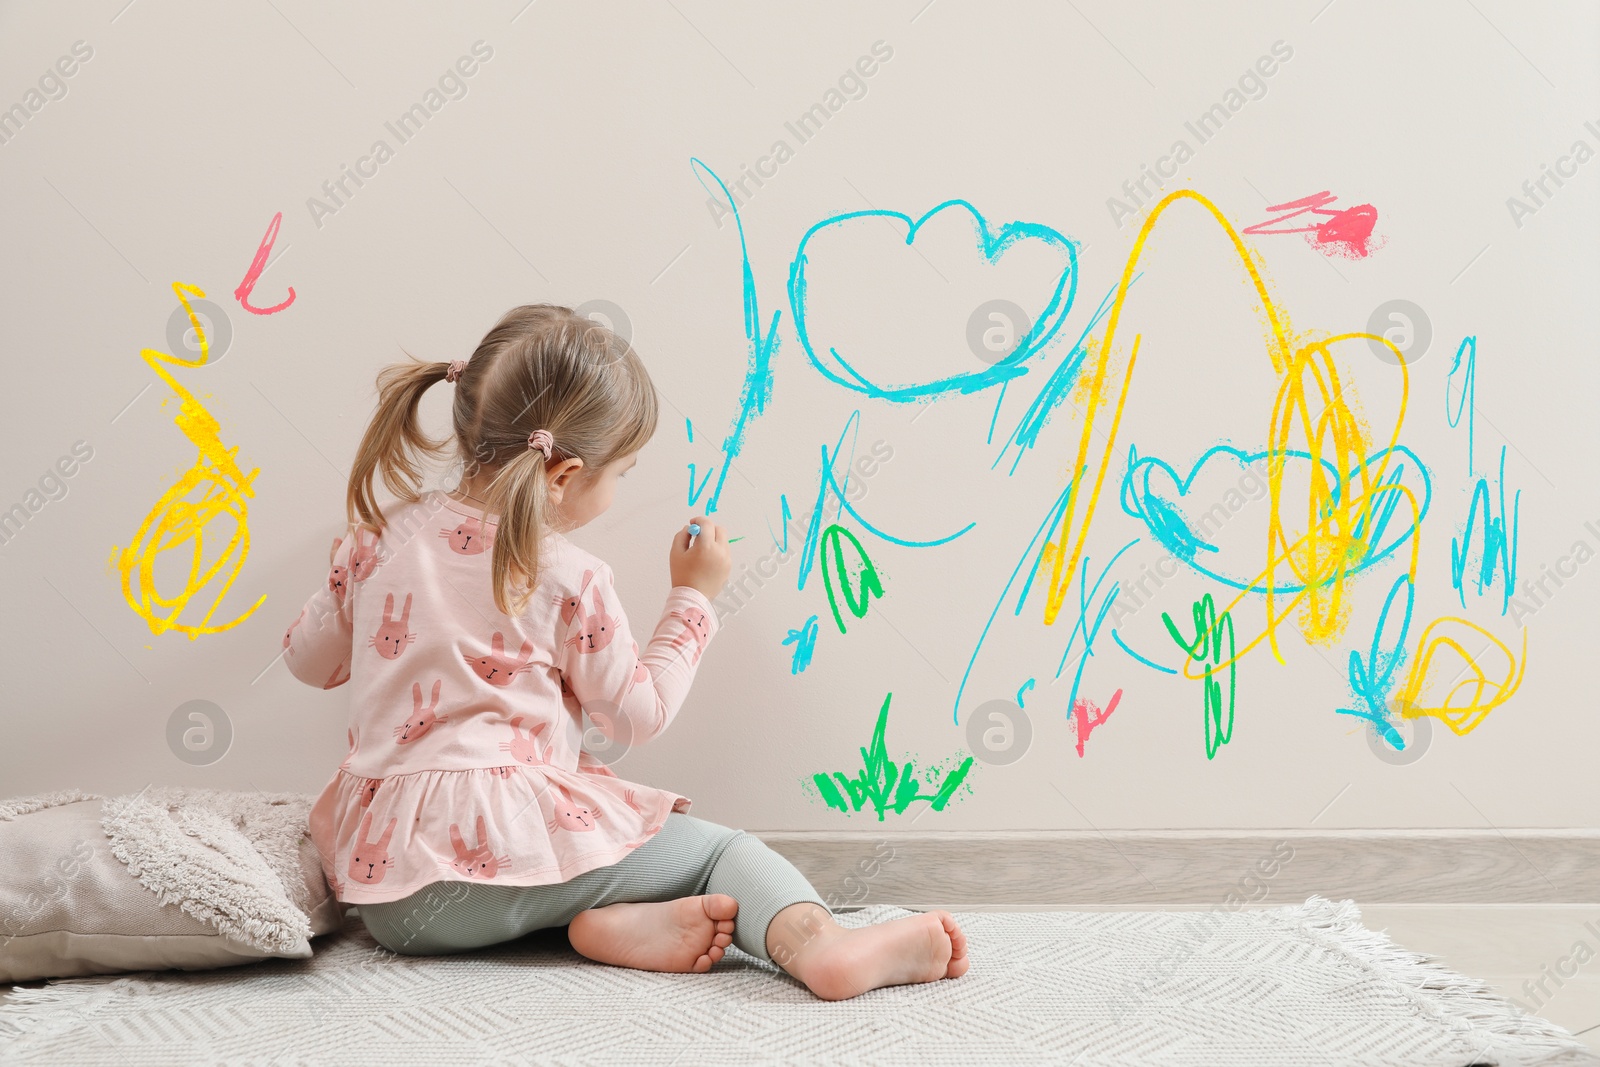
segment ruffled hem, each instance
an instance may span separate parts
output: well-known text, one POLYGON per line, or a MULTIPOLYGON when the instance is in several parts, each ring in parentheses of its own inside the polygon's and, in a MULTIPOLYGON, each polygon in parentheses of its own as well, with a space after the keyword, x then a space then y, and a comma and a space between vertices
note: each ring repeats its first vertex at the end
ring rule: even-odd
POLYGON ((556 884, 619 861, 658 833, 671 811, 688 812, 691 802, 678 794, 621 780, 597 762, 589 769, 569 771, 553 766, 510 765, 460 770, 430 770, 373 779, 340 768, 312 805, 308 826, 329 883, 338 901, 355 905, 400 900, 440 880, 514 885, 556 884))

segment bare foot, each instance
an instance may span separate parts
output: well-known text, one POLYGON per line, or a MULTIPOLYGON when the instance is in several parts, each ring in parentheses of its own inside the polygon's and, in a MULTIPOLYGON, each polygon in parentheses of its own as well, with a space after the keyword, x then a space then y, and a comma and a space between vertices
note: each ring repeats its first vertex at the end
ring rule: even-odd
POLYGON ((569 942, 581 955, 599 962, 637 969, 677 973, 704 973, 723 956, 732 939, 738 902, 727 894, 712 894, 662 902, 620 903, 582 912, 571 921, 568 930, 569 942))
POLYGON ((790 907, 810 910, 790 917, 795 921, 779 926, 786 913, 780 913, 769 933, 769 954, 820 998, 828 1000, 847 999, 876 988, 893 985, 921 983, 962 976, 969 967, 966 937, 948 911, 932 911, 862 928, 846 929, 838 926, 824 910, 812 903, 790 907))

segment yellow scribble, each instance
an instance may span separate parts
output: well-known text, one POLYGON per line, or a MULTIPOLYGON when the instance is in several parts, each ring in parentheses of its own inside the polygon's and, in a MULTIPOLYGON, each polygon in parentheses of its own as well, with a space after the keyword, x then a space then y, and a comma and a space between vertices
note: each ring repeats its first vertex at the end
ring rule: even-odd
MULTIPOLYGON (((1052 625, 1066 599, 1112 459, 1138 356, 1141 335, 1135 333, 1113 404, 1107 378, 1122 311, 1147 239, 1168 208, 1181 200, 1191 200, 1208 212, 1229 239, 1254 291, 1265 329, 1268 357, 1282 380, 1272 407, 1268 435, 1270 510, 1264 570, 1250 585, 1265 592, 1265 623, 1260 634, 1241 644, 1225 664, 1185 660, 1184 676, 1195 680, 1228 667, 1265 639, 1282 663, 1276 628, 1297 608, 1301 632, 1308 644, 1334 644, 1351 618, 1346 585, 1374 545, 1368 541, 1385 494, 1400 493, 1412 516, 1408 573, 1415 580, 1420 548, 1420 506, 1409 487, 1383 484, 1406 414, 1410 375, 1404 358, 1385 337, 1355 332, 1330 336, 1312 332, 1295 333, 1267 289, 1257 259, 1219 209, 1205 197, 1187 188, 1169 194, 1149 212, 1130 251, 1083 394, 1086 413, 1072 472, 1077 476, 1062 519, 1058 538, 1045 544, 1039 566, 1050 573, 1044 621, 1052 625), (1333 351, 1336 344, 1373 341, 1390 346, 1401 375, 1400 399, 1392 431, 1377 470, 1368 469, 1373 434, 1352 400, 1347 402, 1333 351), (1293 538, 1283 524, 1291 502, 1284 500, 1283 481, 1288 454, 1297 447, 1310 455, 1303 535, 1293 538), (1303 589, 1279 607, 1279 573, 1285 567, 1303 589), (1104 447, 1097 457, 1090 454, 1098 421, 1104 447)), ((1408 715, 1437 714, 1461 734, 1472 730, 1488 712, 1510 697, 1522 677, 1517 658, 1501 641, 1467 621, 1445 616, 1425 629, 1402 702, 1408 715), (1427 676, 1425 664, 1441 642, 1456 648, 1479 679, 1469 704, 1452 705, 1458 685, 1436 707, 1417 702, 1427 676), (1474 658, 1445 637, 1427 641, 1435 627, 1465 625, 1489 638, 1513 666, 1504 683, 1491 683, 1474 658)), ((1241 591, 1221 614, 1234 611, 1247 593, 1241 591)))
POLYGON ((194 640, 201 634, 226 631, 248 618, 266 598, 265 593, 239 617, 225 623, 211 624, 210 619, 231 586, 249 553, 246 498, 254 496, 251 483, 259 468, 243 474, 234 457, 239 449, 223 447, 218 421, 161 363, 197 368, 206 364, 210 349, 206 334, 185 293, 204 299, 206 294, 196 286, 174 282, 172 288, 186 311, 201 345, 198 359, 192 361, 152 349, 141 349, 141 358, 174 390, 181 402, 175 423, 200 452, 195 462, 148 512, 128 548, 113 547, 113 558, 121 572, 123 595, 131 607, 148 622, 154 634, 176 629, 194 640), (183 589, 176 596, 166 597, 155 589, 154 564, 160 553, 186 546, 190 549, 189 572, 183 589), (205 562, 204 530, 207 524, 224 512, 234 518, 234 532, 215 561, 205 562), (192 599, 213 582, 224 568, 229 569, 208 609, 196 625, 176 621, 192 599), (137 596, 131 586, 135 571, 139 579, 137 596), (198 498, 189 497, 198 488, 198 498))
POLYGON ((1521 684, 1526 665, 1527 631, 1524 626, 1521 658, 1516 656, 1492 634, 1467 620, 1454 617, 1443 617, 1434 621, 1424 630, 1404 686, 1394 703, 1403 716, 1413 718, 1428 715, 1441 719, 1458 735, 1468 734, 1495 708, 1508 701, 1521 684), (1504 669, 1499 680, 1492 679, 1479 658, 1468 652, 1451 631, 1457 631, 1464 637, 1487 639, 1491 643, 1480 656, 1497 647, 1504 659, 1504 669), (1433 677, 1435 654, 1445 649, 1452 651, 1461 663, 1444 683, 1433 677), (1469 694, 1463 704, 1454 704, 1456 696, 1464 691, 1469 694), (1432 695, 1442 684, 1449 687, 1441 697, 1432 695))

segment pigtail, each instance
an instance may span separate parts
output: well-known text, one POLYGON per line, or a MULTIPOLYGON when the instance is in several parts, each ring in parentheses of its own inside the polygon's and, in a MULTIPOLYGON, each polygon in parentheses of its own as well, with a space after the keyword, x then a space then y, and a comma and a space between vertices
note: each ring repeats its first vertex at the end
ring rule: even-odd
POLYGON ((551 515, 545 457, 540 451, 529 447, 522 455, 504 465, 489 486, 490 499, 495 501, 500 517, 496 530, 491 562, 491 582, 496 607, 509 617, 521 614, 526 608, 538 579, 540 542, 548 528, 551 515))
POLYGON ((427 388, 446 378, 449 363, 413 360, 390 365, 378 374, 377 382, 379 397, 375 413, 363 437, 350 476, 347 495, 347 512, 350 522, 363 524, 378 530, 384 529, 384 518, 373 491, 374 476, 379 474, 390 491, 407 502, 417 501, 422 474, 418 459, 424 455, 443 455, 450 441, 434 439, 423 433, 418 420, 418 405, 427 388))
MULTIPOLYGON (((498 516, 491 558, 492 595, 497 609, 513 618, 525 613, 540 578, 540 550, 559 516, 549 492, 549 464, 571 458, 582 462, 577 479, 591 478, 609 464, 642 448, 656 430, 657 398, 645 366, 626 339, 561 305, 529 304, 511 308, 482 339, 455 380, 452 416, 455 449, 481 497, 480 521, 487 522, 491 512, 498 516), (550 458, 527 444, 531 434, 542 427, 555 437, 550 458), (489 484, 482 488, 479 475, 488 475, 489 484)), ((447 378, 450 363, 412 361, 387 367, 378 377, 378 409, 364 436, 351 473, 347 503, 351 519, 382 529, 382 514, 373 495, 373 480, 380 472, 391 492, 409 503, 419 499, 424 456, 443 455, 448 443, 425 436, 418 421, 418 406, 428 387, 447 378)))

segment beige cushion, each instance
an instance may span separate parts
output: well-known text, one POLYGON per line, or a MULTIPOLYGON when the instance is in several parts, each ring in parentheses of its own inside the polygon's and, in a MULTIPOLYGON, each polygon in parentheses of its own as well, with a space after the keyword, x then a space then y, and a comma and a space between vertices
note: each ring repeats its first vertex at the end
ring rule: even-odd
POLYGON ((341 928, 345 907, 333 898, 305 826, 310 796, 172 788, 147 790, 109 800, 72 790, 0 802, 0 980, 11 981, 160 969, 210 969, 271 957, 305 958, 313 954, 308 938, 341 928))

